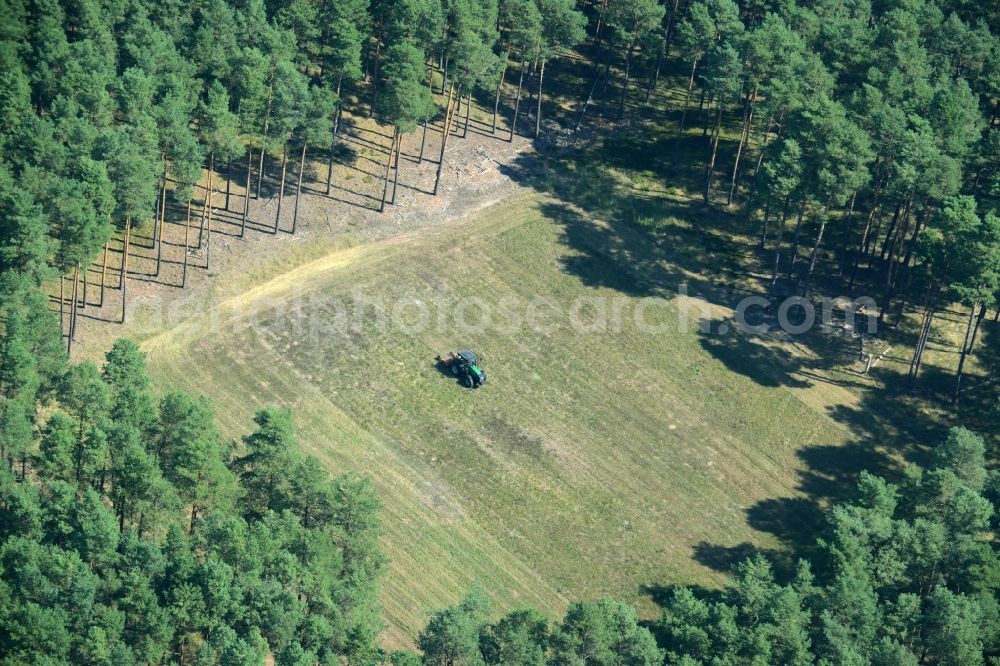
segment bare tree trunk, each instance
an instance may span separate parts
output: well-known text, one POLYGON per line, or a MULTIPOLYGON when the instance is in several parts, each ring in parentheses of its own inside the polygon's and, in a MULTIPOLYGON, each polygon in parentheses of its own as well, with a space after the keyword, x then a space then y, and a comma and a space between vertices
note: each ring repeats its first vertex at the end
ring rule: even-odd
POLYGON ((838 275, 842 275, 846 267, 848 259, 848 247, 851 236, 853 232, 853 225, 857 192, 856 189, 852 194, 847 215, 845 222, 844 238, 841 249, 841 253, 839 265, 838 275))
POLYGON ((183 267, 182 270, 182 288, 186 287, 186 277, 188 265, 189 243, 190 225, 192 201, 189 199, 187 207, 187 212, 185 228, 184 241, 183 267))
POLYGON ((686 117, 690 101, 691 94, 693 87, 695 73, 698 62, 696 58, 692 63, 682 114, 675 139, 675 144, 673 152, 672 162, 676 165, 677 153, 679 148, 679 144, 685 128, 686 117))
POLYGON ((878 207, 877 197, 879 192, 876 189, 875 196, 876 200, 866 219, 866 220, 855 256, 851 277, 849 283, 849 289, 853 289, 860 266, 861 261, 867 246, 873 223, 878 207))
POLYGON ((772 120, 769 116, 764 132, 764 142, 760 150, 754 170, 754 174, 752 179, 745 206, 745 217, 748 222, 753 211, 752 204, 755 199, 761 168, 768 150, 774 141, 769 135, 772 120))
POLYGON ((326 196, 330 196, 332 191, 332 177, 334 165, 334 153, 336 142, 335 136, 331 141, 328 157, 328 165, 326 183, 326 196))
POLYGON ((209 194, 212 188, 213 184, 212 182, 213 170, 210 165, 209 170, 209 177, 208 186, 203 201, 201 214, 199 218, 199 225, 197 245, 196 247, 200 250, 202 248, 203 240, 204 225, 208 210, 209 194))
POLYGON ((914 355, 911 361, 910 369, 908 375, 908 379, 911 386, 916 380, 922 363, 922 359, 933 321, 934 311, 928 307, 925 311, 917 344, 914 355))
POLYGON ((970 352, 974 348, 982 322, 984 320, 988 310, 986 303, 981 303, 981 308, 973 331, 972 338, 969 345, 970 352))
POLYGON ((455 84, 452 82, 449 92, 448 104, 446 108, 446 115, 442 132, 442 141, 439 160, 436 171, 435 183, 432 195, 437 195, 439 187, 440 181, 448 138, 450 131, 450 125, 452 113, 452 106, 455 93, 455 84))
POLYGON ((424 152, 427 130, 427 119, 424 119, 422 125, 422 129, 420 149, 418 159, 418 165, 422 163, 424 152))
POLYGON ((393 128, 392 143, 391 142, 384 178, 384 183, 379 212, 384 212, 388 190, 389 180, 398 133, 398 127, 394 126, 393 128))
POLYGON ((624 114, 625 103, 628 89, 631 59, 633 54, 634 44, 630 43, 627 50, 627 55, 626 59, 624 76, 623 87, 618 110, 618 120, 620 121, 624 114))
MULTIPOLYGON (((333 138, 336 139, 340 130, 340 121, 344 116, 344 103, 342 102, 337 105, 337 114, 333 118, 333 138)), ((337 85, 337 95, 340 96, 340 83, 338 80, 337 85)))
POLYGON ((789 199, 787 197, 784 204, 775 242, 775 248, 774 259, 769 287, 769 294, 773 294, 780 269, 781 257, 781 249, 784 231, 785 229, 789 203, 789 199))
MULTIPOLYGON (((699 105, 699 116, 701 116, 703 120, 703 138, 708 137, 708 131, 710 114, 703 114, 706 92, 703 88, 701 94, 701 99, 699 105)), ((708 105, 710 110, 714 99, 714 94, 708 97, 708 105)))
POLYGON ((131 218, 126 218, 126 222, 124 234, 123 254, 121 268, 121 276, 120 283, 122 299, 122 306, 121 323, 125 323, 126 307, 126 280, 130 241, 131 223, 131 218))
POLYGON ((463 139, 467 136, 472 100, 472 96, 470 93, 467 98, 466 107, 466 112, 463 130, 463 139))
POLYGON ((370 105, 369 118, 374 114, 377 104, 379 89, 381 46, 383 34, 383 20, 380 15, 377 31, 375 35, 375 56, 372 80, 372 96, 370 105))
POLYGON ((788 270, 788 277, 791 278, 798 255, 800 243, 801 232, 807 206, 807 200, 804 198, 801 204, 799 212, 797 216, 796 223, 794 230, 788 270))
POLYGON ((338 101, 334 115, 333 129, 328 159, 328 170, 326 182, 326 196, 330 196, 332 191, 332 177, 334 161, 334 152, 336 144, 337 132, 339 124, 340 115, 342 111, 342 102, 340 99, 341 88, 343 76, 341 75, 338 79, 336 91, 338 101))
POLYGON ((811 278, 816 264, 819 249, 822 243, 824 235, 828 222, 828 205, 825 205, 820 214, 820 226, 817 237, 811 252, 809 266, 803 280, 802 290, 804 295, 808 296, 811 278))
POLYGON ((157 185, 157 191, 154 200, 154 209, 153 224, 151 232, 151 244, 148 249, 155 250, 156 246, 156 226, 160 217, 161 195, 165 191, 166 181, 166 175, 164 174, 157 185))
POLYGON ((603 74, 603 82, 601 87, 601 91, 598 97, 603 101, 606 95, 609 80, 611 53, 611 41, 609 38, 605 48, 605 58, 603 74))
POLYGON ((394 162, 394 174, 392 192, 390 203, 395 206, 399 171, 399 165, 402 139, 403 135, 399 133, 396 143, 396 154, 394 162))
POLYGON ((660 71, 664 56, 664 51, 665 41, 661 43, 657 53, 657 58, 654 70, 654 73, 650 80, 645 92, 644 105, 648 106, 651 95, 657 84, 660 71))
POLYGON ((297 183, 296 194, 296 198, 293 213, 292 229, 291 233, 294 234, 297 227, 297 220, 299 208, 299 200, 301 195, 301 191, 307 146, 307 142, 303 141, 302 151, 301 153, 297 183))
MULTIPOLYGON (((887 259, 886 283, 890 288, 894 288, 900 266, 898 258, 906 241, 906 236, 909 231, 912 208, 913 193, 911 194, 905 209, 902 226, 898 231, 889 250, 887 259)), ((915 215, 918 219, 922 217, 922 212, 915 215)))
POLYGON ((543 59, 540 64, 539 74, 538 93, 537 108, 536 106, 535 131, 534 136, 536 140, 539 135, 540 131, 542 107, 542 99, 543 83, 546 61, 543 59))
POLYGON ((898 199, 894 214, 883 241, 879 257, 880 260, 884 261, 889 244, 899 220, 903 205, 903 199, 898 199))
POLYGON ((70 311, 70 316, 69 329, 67 339, 67 357, 71 356, 73 342, 75 334, 77 307, 77 292, 79 284, 79 263, 74 271, 74 275, 71 306, 70 311))
POLYGON ((898 270, 905 273, 908 270, 917 241, 922 230, 926 211, 924 209, 916 215, 916 222, 913 233, 907 246, 907 250, 902 264, 898 270))
POLYGON ((573 131, 574 135, 578 133, 582 124, 589 107, 593 99, 596 88, 600 81, 601 75, 599 70, 585 100, 584 104, 573 131))
POLYGON ((769 229, 768 227, 769 223, 769 218, 772 201, 772 195, 769 193, 766 200, 764 211, 764 215, 762 223, 761 237, 759 246, 761 250, 765 250, 769 229))
POLYGON ((160 224, 159 233, 154 238, 154 242, 158 244, 162 238, 162 233, 163 231, 162 226, 165 221, 166 197, 166 184, 167 180, 166 171, 166 167, 164 167, 163 187, 161 191, 161 198, 159 210, 159 220, 160 224))
POLYGON ((82 294, 80 305, 80 309, 85 309, 88 304, 89 271, 91 264, 88 264, 87 268, 83 271, 83 275, 82 282, 83 283, 82 294))
POLYGON ((245 194, 241 222, 240 238, 244 237, 250 205, 250 188, 252 164, 253 154, 252 149, 252 145, 248 145, 248 151, 245 194))
POLYGON ((210 159, 209 188, 207 198, 207 226, 206 249, 206 271, 210 266, 211 236, 212 210, 212 202, 214 191, 213 179, 214 171, 214 151, 212 151, 210 159))
POLYGON ((79 300, 81 277, 80 279, 81 266, 79 262, 74 270, 73 305, 71 312, 70 323, 70 339, 75 340, 77 325, 77 318, 79 310, 79 300))
MULTIPOLYGON (((675 28, 677 23, 680 0, 673 0, 673 5, 668 19, 666 32, 663 49, 663 60, 669 60, 671 51, 672 41, 675 35, 675 28)), ((654 78, 654 90, 657 83, 654 78)))
POLYGON ((106 242, 104 246, 103 256, 102 275, 101 280, 100 303, 99 307, 103 307, 104 301, 104 296, 108 263, 108 243, 106 242))
POLYGON ((931 328, 933 319, 935 313, 934 302, 936 300, 938 288, 935 284, 928 285, 927 293, 925 297, 925 311, 920 332, 908 373, 908 381, 911 387, 912 387, 916 380, 922 363, 922 357, 931 328))
POLYGON ((535 102, 534 89, 530 85, 534 78, 538 69, 539 59, 537 58, 531 61, 530 68, 528 75, 528 81, 529 85, 527 87, 529 95, 527 102, 528 107, 531 108, 535 102))
POLYGON ((511 127, 508 142, 512 141, 516 131, 516 125, 518 117, 521 93, 525 70, 525 59, 522 52, 521 63, 517 91, 515 99, 515 104, 511 127))
POLYGON ((497 85, 495 97, 495 102, 492 121, 491 133, 495 135, 496 131, 498 112, 501 96, 502 89, 505 79, 506 72, 510 54, 510 49, 508 48, 505 52, 503 58, 504 64, 501 73, 501 77, 497 85))
POLYGON ((164 176, 163 186, 161 190, 161 196, 159 204, 159 218, 158 223, 154 216, 153 242, 156 249, 156 259, 154 276, 159 276, 161 268, 162 254, 162 245, 163 225, 165 224, 166 188, 166 176, 164 176), (160 232, 157 235, 157 226, 160 232))
POLYGON ((594 40, 595 45, 599 43, 602 26, 605 13, 607 9, 609 0, 602 0, 599 6, 598 17, 595 29, 594 40))
MULTIPOLYGON (((973 323, 977 316, 977 312, 980 308, 980 302, 976 301, 971 308, 968 319, 966 332, 963 339, 963 343, 956 375, 956 380, 951 403, 954 408, 958 406, 964 372, 964 367, 968 356, 971 351, 973 342, 972 337, 973 323)), ((977 319, 981 322, 982 318, 985 314, 985 306, 977 319)), ((976 327, 978 330, 978 322, 976 327)))
POLYGON ((287 142, 284 142, 282 150, 281 172, 277 207, 275 221, 275 233, 277 233, 280 227, 280 217, 284 194, 287 164, 287 142))
POLYGON ((232 177, 232 159, 230 156, 227 160, 226 182, 225 203, 225 209, 228 213, 230 209, 231 183, 232 177))
POLYGON ((704 204, 709 205, 711 197, 711 190, 720 132, 721 126, 722 107, 721 102, 717 104, 717 109, 715 125, 713 133, 712 148, 709 161, 706 168, 706 182, 704 192, 704 204))
MULTIPOLYGON (((258 171, 258 178, 256 186, 256 198, 260 198, 261 185, 264 174, 265 163, 266 143, 267 132, 269 127, 269 118, 271 107, 273 91, 273 80, 268 89, 267 101, 263 131, 261 137, 261 150, 258 171)), ((272 80, 273 78, 273 69, 272 71, 272 80)))
POLYGON ((60 272, 59 281, 59 290, 60 312, 60 333, 61 339, 65 334, 66 329, 65 324, 65 305, 64 282, 64 277, 60 272))
POLYGON ((892 239, 885 261, 883 286, 884 290, 883 300, 880 309, 878 320, 879 326, 883 323, 890 308, 895 289, 895 278, 897 274, 898 263, 896 250, 899 238, 905 238, 909 225, 913 195, 911 194, 907 201, 902 218, 902 225, 892 239))
POLYGON ((749 142, 750 133, 753 117, 752 100, 756 95, 756 88, 748 100, 745 108, 743 129, 737 151, 732 174, 730 191, 727 200, 727 206, 732 205, 737 187, 737 177, 739 170, 740 162, 745 145, 749 142))
POLYGON ((871 254, 874 253, 874 246, 877 245, 877 241, 880 234, 883 220, 883 211, 881 206, 873 210, 874 217, 873 220, 873 227, 868 237, 865 245, 863 249, 863 253, 864 257, 867 261, 867 267, 871 267, 873 263, 871 254))

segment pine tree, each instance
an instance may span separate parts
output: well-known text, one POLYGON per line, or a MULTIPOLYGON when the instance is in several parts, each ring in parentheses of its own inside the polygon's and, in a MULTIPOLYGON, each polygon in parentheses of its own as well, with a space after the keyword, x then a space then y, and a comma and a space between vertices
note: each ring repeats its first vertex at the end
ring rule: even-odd
POLYGON ((437 612, 431 618, 419 638, 418 644, 423 653, 423 664, 438 666, 458 665, 473 666, 484 664, 479 648, 480 632, 490 612, 490 602, 479 588, 473 588, 459 604, 437 612))
POLYGON ((552 650, 550 664, 574 664, 583 661, 599 664, 627 663, 648 666, 663 663, 664 653, 657 645, 650 631, 640 626, 634 608, 610 599, 603 599, 596 602, 572 604, 561 623, 555 627, 552 633, 552 650))
POLYGON ((686 54, 685 59, 691 63, 684 103, 673 150, 673 160, 676 164, 679 143, 686 127, 686 119, 698 64, 718 40, 734 38, 743 32, 743 26, 739 19, 738 7, 730 0, 696 0, 689 9, 686 20, 678 25, 678 40, 681 51, 686 54))
POLYGON ((911 385, 918 375, 935 314, 944 297, 957 290, 961 292, 975 284, 978 280, 983 255, 978 252, 977 238, 981 235, 982 221, 977 213, 974 199, 966 195, 949 199, 931 221, 920 237, 915 253, 921 262, 919 279, 923 286, 923 298, 924 314, 908 375, 911 385))
POLYGON ((321 53, 320 58, 325 86, 335 92, 336 100, 332 116, 333 126, 327 172, 326 195, 330 196, 332 188, 332 177, 336 137, 343 108, 341 96, 344 82, 358 79, 362 76, 361 63, 361 56, 364 39, 368 29, 369 17, 367 11, 368 3, 363 0, 351 0, 343 1, 336 0, 320 3, 319 20, 325 31, 321 41, 321 53))
POLYGON ((703 197, 705 205, 709 205, 711 201, 711 193, 721 128, 723 106, 731 102, 739 95, 742 84, 742 68, 739 55, 734 47, 724 42, 714 47, 706 57, 704 80, 706 90, 715 101, 716 109, 714 128, 712 134, 710 154, 705 167, 705 182, 703 197))
POLYGON ((295 440, 290 411, 268 408, 257 412, 254 418, 257 430, 243 439, 247 453, 233 461, 232 468, 238 475, 245 493, 241 500, 241 512, 249 519, 260 519, 270 511, 279 512, 289 506, 290 500, 289 480, 286 472, 291 466, 292 450, 295 440))
POLYGON ((509 42, 512 50, 518 54, 520 65, 510 132, 508 141, 512 141, 515 133, 520 107, 521 95, 527 62, 535 57, 543 47, 543 31, 541 11, 538 3, 533 0, 506 0, 503 4, 503 15, 509 22, 509 42))
POLYGON ((311 86, 309 90, 309 96, 300 118, 299 126, 295 128, 294 133, 302 143, 296 190, 296 194, 291 233, 295 233, 298 219, 299 205, 305 168, 305 163, 307 147, 311 145, 324 145, 332 141, 332 130, 330 118, 330 109, 336 107, 339 103, 335 93, 321 86, 311 86))
POLYGON ((546 650, 549 639, 548 620, 535 609, 522 609, 510 612, 498 621, 483 628, 480 640, 482 653, 487 664, 508 664, 515 663, 527 666, 544 666, 546 650))
MULTIPOLYGON (((243 147, 238 135, 238 117, 230 111, 230 102, 228 93, 219 81, 212 81, 208 87, 205 99, 200 101, 198 111, 198 124, 201 141, 206 145, 209 155, 209 179, 202 217, 207 223, 206 254, 206 269, 210 266, 211 234, 214 189, 213 178, 217 159, 228 163, 242 152, 243 147)), ((229 187, 227 174, 227 192, 229 187)))
POLYGON ((93 480, 96 462, 93 453, 87 445, 88 433, 107 417, 109 404, 109 396, 108 389, 99 370, 92 362, 85 362, 71 366, 61 380, 57 392, 61 406, 73 415, 76 425, 76 429, 72 454, 74 475, 73 480, 81 484, 88 479, 93 480))
MULTIPOLYGON (((458 26, 457 33, 449 45, 449 56, 453 64, 453 76, 446 113, 441 146, 433 193, 437 195, 452 121, 457 116, 453 101, 462 99, 463 90, 471 90, 476 86, 491 80, 494 73, 498 74, 501 63, 492 50, 492 44, 496 41, 495 28, 496 23, 495 16, 491 23, 488 14, 468 15, 472 8, 467 8, 452 19, 458 26)), ((492 13, 496 14, 496 6, 492 4, 492 13)))
MULTIPOLYGON (((610 3, 607 19, 608 26, 614 31, 617 37, 625 46, 626 53, 624 77, 618 112, 618 120, 622 118, 624 114, 632 61, 635 48, 662 24, 665 8, 653 0, 624 0, 610 3)), ((582 36, 582 22, 579 28, 579 33, 574 41, 579 41, 582 36)), ((543 22, 547 17, 543 7, 543 22)))
MULTIPOLYGON (((538 61, 538 75, 537 104, 535 114, 535 128, 534 137, 538 137, 541 127, 544 73, 546 62, 560 50, 571 48, 584 40, 586 19, 582 12, 578 11, 574 2, 567 0, 537 0, 541 24, 541 31, 538 49, 535 57, 538 61)), ((659 7, 644 0, 639 0, 640 4, 645 2, 646 11, 656 14, 659 7)), ((647 21, 651 18, 647 16, 635 22, 647 21)))
POLYGON ((391 203, 395 203, 396 183, 398 179, 400 146, 403 135, 413 131, 420 120, 428 116, 433 105, 433 101, 430 91, 424 84, 424 55, 415 45, 403 43, 393 45, 386 49, 382 70, 385 78, 385 85, 377 111, 379 118, 393 126, 393 139, 390 148, 380 210, 384 209, 389 184, 388 173, 394 159, 393 154, 395 150, 395 175, 392 191, 391 203))
POLYGON ((270 106, 269 123, 269 139, 276 148, 281 147, 281 172, 275 221, 275 231, 279 230, 281 212, 284 196, 288 143, 296 129, 300 127, 311 102, 308 79, 289 61, 280 61, 276 67, 273 88, 273 98, 270 106))
POLYGON ((176 487, 181 498, 190 508, 189 532, 193 532, 198 515, 214 509, 224 509, 231 504, 236 493, 236 482, 223 462, 219 437, 214 428, 214 414, 206 398, 196 401, 183 394, 170 393, 160 403, 155 454, 166 478, 176 487))

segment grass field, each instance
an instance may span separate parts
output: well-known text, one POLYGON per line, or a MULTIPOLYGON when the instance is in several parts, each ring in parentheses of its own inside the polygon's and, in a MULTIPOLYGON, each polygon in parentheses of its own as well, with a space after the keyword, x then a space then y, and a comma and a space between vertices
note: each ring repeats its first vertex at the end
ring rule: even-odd
MULTIPOLYGON (((692 108, 688 134, 677 142, 672 126, 644 122, 636 108, 636 120, 570 152, 555 146, 539 158, 502 156, 493 140, 471 131, 472 140, 497 153, 510 198, 476 213, 367 234, 363 214, 379 187, 370 170, 383 159, 374 146, 378 128, 363 121, 337 178, 346 208, 304 207, 303 226, 315 225, 314 234, 218 251, 209 280, 181 293, 150 289, 123 329, 88 337, 87 356, 98 359, 113 336, 125 334, 144 342, 157 391, 179 389, 212 396, 223 434, 236 440, 248 431, 254 411, 267 404, 293 407, 301 445, 336 473, 348 469, 371 477, 383 502, 384 548, 390 559, 382 596, 386 647, 411 646, 430 611, 456 601, 474 580, 489 590, 499 610, 531 604, 556 617, 569 601, 609 594, 637 604, 645 618, 656 617, 658 601, 673 584, 720 585, 728 568, 754 550, 768 551, 785 570, 793 555, 808 554, 828 504, 849 494, 861 469, 894 474, 902 460, 919 460, 948 423, 961 422, 988 433, 997 410, 988 378, 979 377, 957 416, 944 409, 966 318, 959 310, 939 314, 918 393, 901 389, 921 313, 912 308, 888 337, 890 350, 871 376, 862 376, 854 341, 819 331, 798 337, 722 333, 740 296, 762 293, 773 255, 758 248, 759 221, 732 209, 700 205, 701 169, 672 168, 674 150, 683 164, 699 164, 705 152, 699 117, 692 108), (434 367, 433 355, 466 346, 483 353, 490 380, 483 389, 468 391, 434 367), (582 301, 578 319, 592 330, 574 331, 565 312, 582 301), (471 322, 491 311, 494 326, 461 327, 457 315, 471 322), (602 304, 621 325, 599 326, 602 304), (641 308, 656 333, 638 326, 633 316, 641 308), (525 322, 532 301, 543 332, 525 322), (646 308, 648 296, 665 299, 646 308), (415 321, 426 310, 427 326, 415 321)), ((448 178, 458 211, 474 210, 480 201, 457 181, 478 174, 480 156, 472 151, 448 178)), ((585 60, 573 59, 550 82, 552 97, 586 88, 592 74, 585 60)), ((687 68, 665 73, 653 106, 668 104, 675 122, 686 84, 687 68)), ((735 114, 724 127, 716 189, 725 192, 740 118, 735 114)), ((845 276, 833 277, 833 257, 824 252, 822 293, 846 293, 845 276)), ((553 104, 550 112, 568 127, 577 122, 576 107, 553 104)), ((403 209, 439 203, 421 192, 403 209)), ((982 348, 1000 332, 987 323, 982 348)), ((838 225, 831 225, 827 247, 835 248, 838 225)), ((599 126, 595 109, 584 127, 599 126)), ((806 228, 803 253, 816 230, 806 228)))
MULTIPOLYGON (((293 407, 302 445, 335 471, 350 469, 371 476, 384 502, 384 547, 391 561, 383 592, 388 645, 410 644, 425 621, 425 612, 456 600, 473 580, 480 580, 502 609, 527 603, 557 614, 569 600, 613 594, 636 603, 650 616, 658 589, 677 583, 719 584, 723 566, 748 546, 781 548, 780 502, 797 502, 808 464, 803 449, 838 446, 852 439, 850 427, 828 416, 832 406, 852 403, 855 393, 833 382, 785 381, 787 369, 763 364, 752 373, 733 371, 734 361, 726 336, 717 343, 698 330, 697 314, 686 332, 678 328, 679 297, 645 311, 647 322, 664 328, 656 335, 639 329, 631 313, 645 295, 674 293, 685 274, 672 262, 676 248, 649 242, 639 227, 615 228, 615 244, 629 249, 631 263, 622 263, 608 250, 608 227, 526 188, 523 194, 449 227, 338 250, 229 300, 215 310, 144 341, 159 389, 175 388, 211 395, 225 435, 236 438, 248 429, 253 411, 268 403, 293 407), (566 309, 577 298, 617 300, 622 312, 620 331, 578 333, 565 320, 543 316, 548 334, 504 323, 465 333, 454 324, 452 306, 468 296, 467 323, 484 309, 544 297, 566 309), (483 352, 490 379, 484 388, 470 392, 433 367, 433 354, 464 346, 483 352), (384 303, 389 315, 382 326, 373 306, 364 308, 364 326, 355 331, 354 289, 384 303), (428 327, 417 327, 418 300, 433 313, 428 327), (345 302, 348 325, 334 327, 345 302), (392 317, 393 303, 408 303, 392 317)), ((593 324, 597 310, 582 308, 580 319, 593 324)), ((712 305, 710 317, 726 317, 727 309, 712 305)))

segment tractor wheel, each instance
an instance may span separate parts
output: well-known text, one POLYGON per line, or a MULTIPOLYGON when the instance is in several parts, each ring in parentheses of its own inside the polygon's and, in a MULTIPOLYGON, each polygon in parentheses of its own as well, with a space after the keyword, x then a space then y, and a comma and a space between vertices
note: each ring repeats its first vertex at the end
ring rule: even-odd
POLYGON ((457 364, 453 363, 450 366, 452 374, 457 377, 459 374, 459 368, 457 364))
POLYGON ((471 374, 465 376, 464 381, 466 388, 474 388, 475 384, 475 381, 471 374))

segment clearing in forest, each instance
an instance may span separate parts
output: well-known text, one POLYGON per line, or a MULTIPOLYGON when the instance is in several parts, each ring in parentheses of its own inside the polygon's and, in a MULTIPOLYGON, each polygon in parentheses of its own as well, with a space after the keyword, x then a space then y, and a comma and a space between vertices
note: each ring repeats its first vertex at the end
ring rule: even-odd
POLYGON ((513 196, 464 220, 334 251, 144 341, 158 387, 206 393, 214 399, 221 428, 232 438, 243 434, 254 411, 267 403, 292 407, 302 446, 336 471, 351 469, 372 478, 384 503, 384 548, 390 560, 383 593, 387 645, 410 644, 423 625, 428 611, 454 601, 478 579, 503 608, 529 604, 556 614, 571 600, 608 594, 639 603, 648 616, 664 586, 677 583, 719 584, 723 570, 752 546, 781 550, 814 515, 832 472, 860 464, 843 445, 854 437, 847 417, 857 396, 779 338, 704 333, 698 319, 706 316, 715 328, 733 313, 699 276, 677 266, 678 246, 665 240, 684 223, 666 220, 656 241, 639 225, 609 225, 535 191, 512 187, 513 196), (491 380, 481 389, 468 390, 434 368, 434 354, 467 346, 482 353, 491 380), (686 328, 679 323, 682 308, 693 303, 686 328), (691 296, 677 296, 681 283, 687 283, 691 296))

